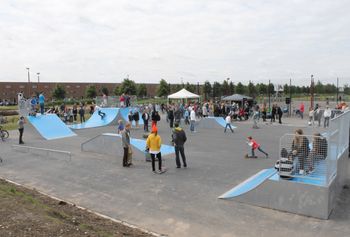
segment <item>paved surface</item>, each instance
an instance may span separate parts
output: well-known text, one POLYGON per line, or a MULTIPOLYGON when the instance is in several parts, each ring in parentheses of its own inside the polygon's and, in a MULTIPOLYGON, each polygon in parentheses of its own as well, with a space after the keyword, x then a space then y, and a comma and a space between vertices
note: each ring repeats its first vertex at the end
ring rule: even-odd
MULTIPOLYGON (((291 133, 296 129, 294 125, 305 126, 306 120, 292 119, 285 119, 286 124, 260 124, 260 129, 252 129, 252 122, 235 122, 235 133, 223 133, 223 129, 202 129, 192 135, 186 127, 188 138, 186 149, 189 167, 185 169, 176 169, 175 161, 173 156, 165 158, 165 166, 170 169, 164 174, 156 175, 151 172, 150 163, 144 162, 144 157, 134 157, 135 168, 122 168, 122 157, 80 152, 81 143, 104 132, 115 132, 117 128, 112 126, 75 131, 79 136, 49 141, 44 140, 34 129, 26 125, 24 136, 25 145, 71 151, 73 154, 71 162, 54 158, 38 156, 12 151, 11 144, 17 143, 17 131, 10 133, 11 138, 7 143, 0 143, 0 156, 4 159, 4 163, 0 164, 0 176, 4 177, 112 217, 170 236, 286 236, 350 236, 350 191, 346 189, 338 201, 338 205, 329 220, 325 221, 243 204, 233 201, 217 199, 217 197, 262 169, 272 167, 277 158, 279 139, 282 134, 291 133), (256 138, 271 156, 266 160, 262 154, 260 159, 243 159, 248 149, 244 139, 250 135, 256 138)), ((165 144, 170 142, 170 130, 163 119, 160 124, 160 134, 165 144)), ((132 137, 142 138, 142 130, 132 130, 132 137)), ((312 134, 316 129, 305 127, 306 134, 312 134)))

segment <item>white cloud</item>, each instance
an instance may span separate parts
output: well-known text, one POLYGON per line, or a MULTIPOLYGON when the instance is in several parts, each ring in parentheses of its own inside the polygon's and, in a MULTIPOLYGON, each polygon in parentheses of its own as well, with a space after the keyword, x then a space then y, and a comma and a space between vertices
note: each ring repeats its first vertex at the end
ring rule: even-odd
POLYGON ((197 0, 146 0, 142 1, 130 0, 113 1, 61 0, 42 1, 36 0, 19 1, 11 0, 3 0, 0 4, 0 81, 26 81, 26 67, 30 66, 33 75, 40 70, 42 81, 92 81, 119 82, 129 73, 130 78, 138 82, 158 82, 162 77, 172 83, 181 82, 181 78, 192 83, 211 81, 222 81, 229 76, 233 82, 243 81, 266 82, 270 79, 274 82, 289 81, 290 76, 297 84, 305 84, 312 74, 325 83, 333 83, 337 76, 348 80, 350 76, 350 69, 347 64, 350 58, 350 16, 346 13, 350 7, 350 2, 346 0, 293 1, 197 0))

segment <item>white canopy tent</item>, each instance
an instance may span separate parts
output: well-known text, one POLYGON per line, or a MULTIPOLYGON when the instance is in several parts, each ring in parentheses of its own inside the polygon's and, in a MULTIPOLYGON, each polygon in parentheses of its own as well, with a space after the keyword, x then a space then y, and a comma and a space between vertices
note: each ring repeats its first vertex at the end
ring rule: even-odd
POLYGON ((168 101, 171 100, 183 100, 192 99, 196 99, 200 100, 200 96, 191 92, 188 91, 184 88, 179 91, 175 93, 168 96, 168 101))

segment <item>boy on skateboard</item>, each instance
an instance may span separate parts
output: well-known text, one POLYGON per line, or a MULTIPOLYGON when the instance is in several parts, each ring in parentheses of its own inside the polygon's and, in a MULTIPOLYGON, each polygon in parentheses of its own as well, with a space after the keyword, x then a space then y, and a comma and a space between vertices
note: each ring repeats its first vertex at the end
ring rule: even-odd
POLYGON ((248 144, 251 148, 251 156, 248 155, 248 154, 244 157, 247 158, 257 158, 257 156, 255 156, 255 152, 253 152, 257 149, 264 154, 265 154, 266 158, 268 158, 268 153, 266 153, 266 152, 262 150, 261 146, 253 139, 252 138, 251 136, 247 137, 248 139, 247 144, 248 142, 248 144))

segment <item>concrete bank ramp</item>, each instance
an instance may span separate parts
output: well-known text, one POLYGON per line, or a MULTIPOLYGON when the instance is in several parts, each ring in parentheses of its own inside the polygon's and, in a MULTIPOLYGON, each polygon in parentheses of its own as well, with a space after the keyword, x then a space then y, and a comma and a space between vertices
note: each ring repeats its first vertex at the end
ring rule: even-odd
MULTIPOLYGON (((123 154, 123 150, 121 142, 121 135, 113 133, 104 133, 97 136, 85 142, 81 145, 81 150, 87 152, 91 152, 110 155, 113 156, 120 156, 123 154)), ((131 138, 131 144, 133 148, 133 157, 143 159, 145 158, 145 154, 146 140, 131 138)), ((175 152, 173 146, 162 144, 161 149, 162 157, 173 154, 175 152)))
MULTIPOLYGON (((123 120, 125 121, 123 122, 127 122, 129 121, 128 116, 130 110, 138 109, 137 110, 139 109, 135 108, 125 107, 127 108, 120 108, 119 111, 119 115, 118 117, 123 120)), ((142 115, 139 111, 139 125, 143 125, 144 124, 142 119, 142 115)), ((135 121, 132 121, 132 126, 136 126, 136 125, 135 121)))
POLYGON ((36 117, 32 116, 27 116, 27 120, 31 123, 41 136, 48 140, 63 138, 67 137, 76 136, 76 134, 69 128, 66 125, 56 114, 50 114, 42 115, 38 114, 36 117))
MULTIPOLYGON (((199 121, 198 122, 198 127, 201 128, 215 128, 220 129, 225 128, 226 124, 226 121, 221 117, 205 117, 207 118, 203 118, 199 121)), ((237 127, 231 124, 232 129, 238 128, 237 127)))
POLYGON ((68 127, 72 128, 73 129, 82 129, 99 127, 106 126, 113 123, 116 124, 117 124, 117 118, 119 110, 118 108, 101 108, 100 110, 107 115, 102 119, 101 120, 101 116, 98 115, 98 111, 95 111, 92 115, 85 123, 69 125, 68 127))
POLYGON ((223 199, 229 199, 237 197, 246 193, 256 188, 272 176, 276 174, 277 170, 274 168, 269 168, 271 169, 266 169, 262 170, 256 174, 246 180, 240 184, 236 186, 227 192, 218 197, 218 198, 223 199))

